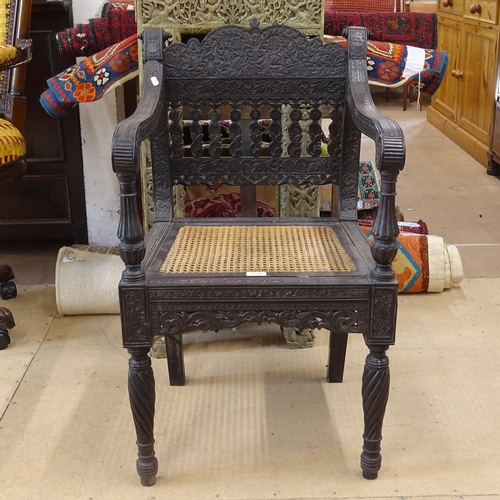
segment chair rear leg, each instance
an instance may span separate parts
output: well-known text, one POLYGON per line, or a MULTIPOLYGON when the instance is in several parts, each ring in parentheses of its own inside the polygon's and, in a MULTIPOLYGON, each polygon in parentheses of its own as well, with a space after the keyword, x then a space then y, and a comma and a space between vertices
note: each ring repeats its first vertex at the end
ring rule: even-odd
POLYGON ((169 375, 170 383, 171 386, 185 386, 185 370, 184 366, 183 343, 182 334, 176 334, 174 335, 165 335, 166 351, 169 375))
POLYGON ((151 486, 155 484, 158 464, 154 449, 154 424, 155 402, 155 382, 149 354, 150 347, 127 348, 130 355, 129 365, 128 382, 129 397, 136 431, 138 448, 137 471, 143 486, 151 486))
POLYGON ((380 443, 382 439, 382 426, 389 394, 390 377, 389 370, 389 360, 385 353, 389 346, 377 346, 369 345, 370 351, 366 359, 362 383, 362 391, 364 418, 364 440, 363 451, 361 455, 361 466, 363 473, 363 477, 367 479, 375 479, 381 466, 382 457, 380 451, 380 443))
POLYGON ((330 334, 329 357, 327 369, 327 381, 331 383, 333 382, 338 383, 342 382, 344 370, 347 345, 348 337, 348 333, 339 333, 331 331, 330 334))

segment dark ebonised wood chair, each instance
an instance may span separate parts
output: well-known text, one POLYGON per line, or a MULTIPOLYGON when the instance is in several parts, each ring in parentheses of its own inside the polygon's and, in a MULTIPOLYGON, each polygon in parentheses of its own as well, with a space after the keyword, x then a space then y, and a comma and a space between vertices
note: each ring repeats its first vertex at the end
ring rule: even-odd
POLYGON ((142 94, 136 113, 117 126, 113 142, 113 164, 121 189, 120 253, 126 267, 119 285, 124 346, 129 350, 129 394, 137 435, 138 452, 137 469, 143 485, 154 485, 158 466, 154 450, 155 385, 149 352, 154 335, 165 335, 171 385, 185 384, 182 334, 191 329, 212 330, 235 327, 245 322, 274 322, 283 327, 329 329, 330 347, 327 376, 329 382, 342 382, 348 333, 362 334, 369 350, 361 383, 365 424, 361 466, 364 478, 375 479, 381 466, 380 444, 382 424, 389 391, 389 362, 385 351, 395 342, 397 283, 390 265, 397 251, 397 225, 395 211, 396 180, 405 160, 405 141, 399 125, 378 113, 370 96, 366 68, 366 30, 350 27, 348 53, 336 44, 308 38, 295 29, 282 25, 260 29, 255 21, 249 29, 230 25, 213 30, 202 42, 175 43, 165 48, 166 34, 160 29, 149 28, 143 32, 144 70, 142 94), (172 188, 176 184, 225 184, 242 186, 242 197, 253 194, 248 187, 260 184, 331 184, 338 202, 331 218, 263 218, 173 219, 172 188), (376 143, 376 163, 381 175, 381 199, 372 244, 368 242, 357 223, 357 183, 361 131, 376 143), (145 239, 137 204, 136 180, 140 166, 140 143, 147 138, 151 140, 155 209, 155 223, 145 239), (321 119, 325 112, 330 115, 328 157, 321 156, 321 119), (271 120, 269 152, 263 155, 261 118, 271 120), (221 142, 221 120, 229 127, 230 145, 225 156, 221 142), (192 120, 189 145, 184 144, 182 118, 192 120), (204 144, 200 119, 209 118, 209 144, 204 144), (311 122, 305 134, 300 123, 306 113, 311 122))

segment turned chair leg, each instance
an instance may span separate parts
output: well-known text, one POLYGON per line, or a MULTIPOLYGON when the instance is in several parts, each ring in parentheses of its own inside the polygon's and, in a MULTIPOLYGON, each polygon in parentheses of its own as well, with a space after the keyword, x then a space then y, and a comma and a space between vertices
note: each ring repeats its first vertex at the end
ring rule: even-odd
POLYGON ((0 350, 6 349, 10 343, 9 330, 15 327, 15 322, 12 314, 10 310, 4 307, 0 307, 0 350))
POLYGON ((341 383, 343 379, 348 337, 347 333, 330 332, 329 359, 327 369, 327 381, 331 383, 341 383))
POLYGON ((166 351, 170 385, 173 386, 185 386, 185 371, 184 364, 183 343, 182 334, 176 334, 174 335, 165 335, 166 351))
POLYGON ((127 349, 131 357, 129 361, 128 383, 129 397, 136 431, 138 448, 137 471, 143 486, 151 486, 155 484, 158 467, 158 462, 155 456, 154 445, 154 423, 155 401, 155 382, 149 354, 150 347, 135 347, 127 349))
POLYGON ((369 346, 370 352, 366 358, 362 384, 362 391, 364 418, 364 440, 363 451, 361 455, 361 466, 363 473, 363 477, 367 479, 375 479, 381 466, 382 457, 380 451, 380 443, 382 439, 382 426, 388 398, 390 378, 389 371, 389 360, 385 353, 389 346, 369 346))

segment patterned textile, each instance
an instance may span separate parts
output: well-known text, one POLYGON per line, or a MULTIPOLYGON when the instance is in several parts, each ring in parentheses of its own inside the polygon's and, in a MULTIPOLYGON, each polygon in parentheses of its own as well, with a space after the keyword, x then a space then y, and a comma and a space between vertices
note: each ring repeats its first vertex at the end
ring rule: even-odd
POLYGON ((2 44, 0 44, 0 65, 11 63, 16 57, 17 52, 16 48, 10 45, 2 44))
MULTIPOLYGON (((187 218, 200 217, 241 217, 241 196, 237 193, 226 193, 187 201, 185 207, 185 215, 187 218)), ((275 217, 275 211, 272 206, 258 200, 257 204, 258 217, 275 217)))
POLYGON ((7 22, 9 14, 9 8, 10 0, 0 0, 0 43, 4 43, 7 42, 6 38, 7 34, 7 22))
MULTIPOLYGON (((377 85, 387 87, 398 87, 408 83, 413 83, 419 86, 420 90, 432 96, 440 85, 444 76, 448 62, 448 56, 446 52, 441 50, 437 50, 425 49, 425 58, 423 72, 404 79, 402 75, 405 68, 408 50, 406 45, 401 45, 387 42, 369 41, 367 52, 368 73, 369 83, 373 85, 377 85)), ((347 48, 347 41, 343 39, 337 42, 347 48)))
POLYGON ((75 56, 90 56, 137 33, 137 28, 135 18, 135 11, 129 8, 130 4, 112 3, 108 3, 104 6, 102 17, 98 18, 90 19, 88 24, 79 24, 73 28, 69 28, 61 32, 56 35, 59 51, 61 55, 75 56))
MULTIPOLYGON (((398 235, 398 250, 392 266, 398 281, 398 293, 439 292, 451 288, 463 279, 463 271, 461 259, 456 247, 452 245, 446 245, 441 237, 430 235, 415 234, 403 232, 398 235)), ((370 227, 361 227, 369 239, 373 239, 370 227)))
POLYGON ((435 49, 437 45, 437 15, 432 13, 378 12, 340 12, 336 10, 325 10, 324 34, 334 36, 341 35, 344 28, 348 26, 360 26, 365 27, 373 33, 372 40, 397 43, 407 45, 411 45, 427 49, 435 49))
POLYGON ((40 97, 41 105, 49 115, 57 118, 63 116, 79 103, 96 101, 112 90, 117 86, 134 77, 138 74, 138 53, 137 36, 136 34, 72 66, 65 71, 47 80, 48 88, 40 97))
POLYGON ((104 4, 103 9, 101 15, 101 17, 106 17, 111 10, 129 10, 134 11, 135 9, 135 5, 133 1, 131 2, 114 2, 108 1, 108 2, 104 4))
POLYGON ((373 164, 371 161, 365 161, 361 162, 360 161, 359 170, 358 182, 359 196, 362 199, 370 199, 368 200, 378 199, 380 194, 376 177, 373 164))
MULTIPOLYGON (((413 238, 401 232, 398 237, 398 251, 392 265, 398 281, 398 293, 425 292, 428 290, 429 280, 429 258, 427 238, 412 234, 413 238)), ((373 240, 372 228, 365 226, 361 226, 369 240, 373 240)))
POLYGON ((332 9, 339 11, 357 12, 394 12, 395 8, 399 9, 400 5, 400 1, 388 0, 325 0, 325 10, 332 9))
POLYGON ((10 122, 4 119, 0 119, 0 164, 4 164, 10 162, 15 161, 22 157, 26 154, 26 142, 20 131, 10 122))
MULTIPOLYGON (((421 220, 417 221, 419 222, 414 222, 398 221, 398 227, 401 232, 428 235, 428 228, 425 222, 421 220)), ((374 220, 359 219, 358 222, 359 225, 365 227, 372 228, 374 224, 374 220)))

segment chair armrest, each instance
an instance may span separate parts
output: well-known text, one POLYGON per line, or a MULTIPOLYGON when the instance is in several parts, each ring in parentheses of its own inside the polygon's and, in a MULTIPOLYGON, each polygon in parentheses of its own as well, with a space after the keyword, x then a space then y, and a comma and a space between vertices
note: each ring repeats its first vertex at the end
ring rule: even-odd
POLYGON ((32 39, 17 39, 15 43, 16 53, 15 59, 5 64, 0 64, 0 71, 7 71, 16 67, 26 64, 31 61, 32 57, 32 39))
POLYGON ((126 266, 122 278, 123 282, 138 282, 143 280, 145 276, 140 266, 145 254, 144 231, 137 204, 136 179, 140 166, 140 150, 142 141, 151 134, 160 120, 165 120, 164 109, 163 78, 163 47, 167 36, 161 28, 149 28, 143 31, 142 38, 146 55, 143 70, 143 82, 141 96, 136 110, 133 115, 123 121, 116 127, 112 142, 112 165, 120 184, 120 220, 117 234, 120 240, 120 255, 126 266))
POLYGON ((32 39, 20 39, 22 38, 16 40, 15 46, 18 52, 14 66, 25 64, 31 61, 32 57, 32 39))
POLYGON ((119 123, 114 132, 112 143, 112 163, 115 173, 125 173, 138 172, 140 165, 140 148, 142 141, 148 137, 156 126, 161 116, 163 107, 163 63, 156 60, 149 60, 144 63, 143 74, 143 82, 140 100, 134 113, 128 118, 119 123))
POLYGON ((348 69, 347 98, 348 108, 355 123, 359 130, 375 141, 376 151, 376 165, 381 175, 380 203, 373 231, 374 239, 371 245, 371 252, 376 264, 371 274, 373 281, 380 283, 388 283, 395 281, 395 275, 391 265, 398 249, 397 238, 399 231, 397 223, 395 199, 397 178, 400 170, 404 168, 406 150, 404 136, 401 128, 395 121, 380 114, 373 103, 368 83, 366 56, 367 34, 366 28, 350 27, 348 33, 348 69))
POLYGON ((356 28, 350 27, 348 34, 348 77, 347 102, 354 121, 361 132, 374 140, 376 149, 376 166, 381 172, 385 170, 402 170, 404 166, 406 149, 404 136, 400 126, 393 120, 382 115, 377 109, 372 101, 368 80, 366 54, 367 33, 364 28, 356 28))

